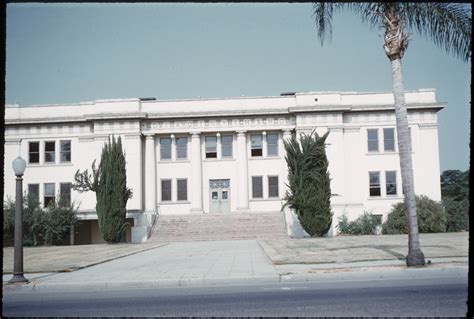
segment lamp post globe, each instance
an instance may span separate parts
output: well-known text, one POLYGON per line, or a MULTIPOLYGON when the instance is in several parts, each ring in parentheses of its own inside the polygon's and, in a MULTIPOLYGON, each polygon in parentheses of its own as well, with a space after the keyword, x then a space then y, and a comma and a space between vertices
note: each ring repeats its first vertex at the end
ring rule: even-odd
POLYGON ((22 177, 25 171, 26 167, 26 161, 19 156, 12 162, 13 169, 16 176, 16 204, 15 215, 14 238, 14 254, 13 277, 9 281, 9 283, 24 283, 29 281, 24 277, 23 270, 23 247, 22 214, 23 203, 22 196, 22 185, 23 179, 22 177))

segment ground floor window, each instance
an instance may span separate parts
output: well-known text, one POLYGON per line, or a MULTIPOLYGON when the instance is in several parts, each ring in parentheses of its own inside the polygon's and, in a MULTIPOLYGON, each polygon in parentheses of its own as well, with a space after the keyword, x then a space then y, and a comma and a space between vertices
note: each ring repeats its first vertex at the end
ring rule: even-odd
POLYGON ((52 203, 55 199, 55 184, 53 183, 45 183, 44 186, 44 207, 46 207, 52 203))
POLYGON ((252 179, 252 197, 255 198, 263 198, 263 193, 262 176, 253 176, 252 179))
POLYGON ((279 197, 278 177, 279 176, 268 176, 268 195, 270 198, 275 197, 279 197))
POLYGON ((60 204, 63 206, 69 206, 71 202, 71 183, 60 183, 60 196, 61 196, 60 200, 60 204))
POLYGON ((28 196, 29 198, 34 200, 38 202, 39 202, 39 184, 28 184, 28 196))
POLYGON ((180 201, 187 201, 187 180, 185 179, 178 179, 177 182, 177 200, 180 201))
POLYGON ((161 180, 161 201, 171 201, 171 180, 161 180))
POLYGON ((380 177, 380 173, 378 172, 369 172, 369 178, 370 182, 369 191, 371 197, 380 196, 381 196, 380 177))
POLYGON ((387 171, 385 172, 386 176, 386 194, 389 195, 397 195, 397 190, 396 175, 396 171, 387 171))

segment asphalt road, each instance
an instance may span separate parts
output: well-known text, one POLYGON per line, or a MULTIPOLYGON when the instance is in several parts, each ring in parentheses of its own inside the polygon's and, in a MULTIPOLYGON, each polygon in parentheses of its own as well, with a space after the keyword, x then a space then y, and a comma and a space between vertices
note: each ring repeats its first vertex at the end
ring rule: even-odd
POLYGON ((3 292, 3 316, 393 316, 397 317, 410 316, 466 316, 467 277, 446 277, 438 278, 358 281, 290 283, 244 286, 201 287, 185 288, 109 290, 97 291, 3 292))

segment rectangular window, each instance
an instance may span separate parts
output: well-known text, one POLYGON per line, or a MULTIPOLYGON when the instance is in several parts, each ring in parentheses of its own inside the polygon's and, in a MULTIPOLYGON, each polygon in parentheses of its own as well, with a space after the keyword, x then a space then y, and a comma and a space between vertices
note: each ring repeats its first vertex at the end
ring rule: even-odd
POLYGON ((279 176, 269 176, 268 179, 268 193, 270 198, 277 197, 279 197, 278 177, 279 176))
POLYGON ((39 184, 28 184, 28 196, 29 198, 34 200, 37 202, 39 202, 39 184))
POLYGON ((262 148, 262 135, 260 134, 251 134, 251 156, 254 157, 258 156, 262 156, 263 153, 262 148))
POLYGON ((55 141, 48 141, 44 143, 45 147, 44 156, 45 154, 45 163, 55 163, 55 141))
POLYGON ((161 180, 161 201, 171 201, 171 180, 161 180))
POLYGON ((385 128, 383 129, 384 137, 384 151, 395 151, 395 142, 394 129, 392 128, 385 128))
POLYGON ((266 135, 267 147, 267 156, 278 156, 278 134, 276 133, 269 133, 266 135))
POLYGON ((377 226, 382 226, 383 215, 379 214, 375 214, 373 215, 376 222, 377 226))
POLYGON ((60 162, 71 162, 71 141, 69 140, 65 141, 60 141, 60 162))
POLYGON ((385 172, 386 178, 386 195, 397 195, 397 188, 396 175, 396 171, 387 171, 385 172))
POLYGON ((71 183, 60 183, 60 197, 61 195, 59 202, 61 206, 69 206, 71 202, 71 183))
POLYGON ((215 136, 206 136, 205 139, 206 154, 206 158, 217 158, 217 137, 215 136))
POLYGON ((370 188, 370 196, 379 196, 381 195, 380 180, 379 176, 379 172, 369 172, 370 188))
POLYGON ((252 179, 252 197, 255 198, 263 198, 263 193, 262 176, 253 176, 252 179))
POLYGON ((222 157, 232 157, 233 155, 233 136, 231 135, 222 135, 221 138, 221 145, 222 157))
POLYGON ((39 153, 40 155, 39 146, 39 142, 29 142, 29 163, 39 163, 39 153))
POLYGON ((44 207, 47 207, 50 203, 54 202, 55 198, 55 184, 53 183, 45 183, 44 186, 44 207))
POLYGON ((160 138, 160 159, 162 160, 171 159, 171 145, 172 143, 171 138, 160 138))
POLYGON ((176 155, 177 159, 186 159, 187 157, 187 137, 177 137, 176 140, 176 155))
POLYGON ((368 151, 371 152, 376 152, 379 150, 378 145, 378 129, 369 129, 367 130, 368 142, 368 151))
POLYGON ((186 201, 187 199, 187 179, 178 179, 177 182, 177 200, 180 201, 186 201))

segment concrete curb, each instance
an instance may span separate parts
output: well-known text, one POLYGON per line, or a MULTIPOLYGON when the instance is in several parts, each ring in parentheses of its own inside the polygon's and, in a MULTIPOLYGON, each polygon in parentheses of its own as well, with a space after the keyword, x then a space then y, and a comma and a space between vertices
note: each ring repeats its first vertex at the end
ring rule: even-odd
POLYGON ((95 291, 129 289, 144 289, 190 287, 227 286, 225 285, 237 286, 261 284, 274 284, 316 282, 353 281, 364 281, 390 279, 444 278, 451 277, 466 277, 467 282, 468 265, 458 265, 447 268, 408 268, 404 267, 374 267, 358 269, 338 269, 318 270, 317 272, 303 273, 291 273, 270 275, 252 276, 234 276, 208 278, 200 277, 164 278, 156 280, 140 281, 119 281, 88 283, 82 282, 57 283, 39 282, 34 280, 27 284, 3 284, 3 293, 30 292, 76 291, 95 291))

